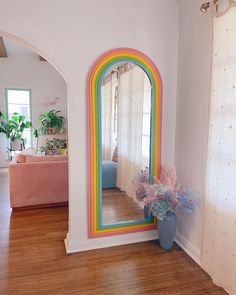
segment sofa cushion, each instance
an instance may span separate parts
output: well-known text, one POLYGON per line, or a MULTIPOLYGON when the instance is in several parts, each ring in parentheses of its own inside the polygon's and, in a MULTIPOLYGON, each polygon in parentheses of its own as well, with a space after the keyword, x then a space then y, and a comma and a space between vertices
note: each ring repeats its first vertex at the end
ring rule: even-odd
POLYGON ((17 154, 19 155, 16 155, 16 162, 19 163, 25 163, 26 161, 26 155, 21 154, 17 154))
POLYGON ((118 162, 118 146, 116 146, 116 147, 113 154, 112 159, 113 162, 118 162))
POLYGON ((52 155, 38 156, 34 156, 28 155, 26 157, 26 161, 24 162, 28 163, 37 162, 42 162, 59 161, 68 161, 68 156, 66 155, 56 155, 50 156, 52 155))
POLYGON ((25 155, 35 155, 36 153, 35 149, 32 147, 25 149, 23 151, 22 150, 20 154, 25 155))
POLYGON ((110 188, 114 188, 116 187, 117 177, 117 163, 113 161, 109 160, 103 160, 102 163, 102 188, 105 189, 110 188))

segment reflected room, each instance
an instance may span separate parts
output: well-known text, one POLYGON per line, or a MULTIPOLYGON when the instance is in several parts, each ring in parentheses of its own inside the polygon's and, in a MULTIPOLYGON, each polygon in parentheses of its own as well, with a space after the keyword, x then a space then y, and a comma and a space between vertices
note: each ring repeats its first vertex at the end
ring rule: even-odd
POLYGON ((149 78, 143 69, 137 65, 128 62, 114 64, 106 73, 101 82, 101 127, 102 133, 101 138, 102 180, 102 224, 112 224, 143 219, 145 218, 144 211, 139 209, 133 199, 135 193, 133 181, 139 172, 145 169, 149 170, 150 163, 151 121, 151 109, 152 95, 151 84, 149 78))

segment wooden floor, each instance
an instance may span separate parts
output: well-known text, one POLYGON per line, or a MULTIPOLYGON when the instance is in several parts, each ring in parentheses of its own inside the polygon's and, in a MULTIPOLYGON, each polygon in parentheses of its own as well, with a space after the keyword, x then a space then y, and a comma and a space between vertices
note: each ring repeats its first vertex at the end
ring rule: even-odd
POLYGON ((103 224, 108 224, 120 222, 127 221, 142 219, 144 218, 144 214, 143 210, 140 210, 136 204, 134 202, 131 197, 128 197, 125 192, 120 191, 117 189, 104 189, 102 193, 102 209, 103 207, 102 214, 103 224))
POLYGON ((91 295, 123 295, 136 294, 175 295, 203 295, 210 294, 215 295, 226 294, 223 290, 213 285, 208 275, 186 254, 176 245, 172 251, 165 251, 160 248, 157 241, 148 242, 97 250, 70 255, 66 255, 63 240, 67 231, 68 214, 67 207, 11 212, 9 208, 8 195, 7 174, 0 171, 0 295, 52 295, 80 294, 91 295))

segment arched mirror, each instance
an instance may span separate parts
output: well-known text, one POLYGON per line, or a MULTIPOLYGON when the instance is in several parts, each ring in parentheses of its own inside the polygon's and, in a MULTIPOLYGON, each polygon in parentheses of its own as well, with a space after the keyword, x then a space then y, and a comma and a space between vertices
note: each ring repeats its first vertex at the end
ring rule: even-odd
POLYGON ((140 210, 134 201, 135 187, 132 180, 144 169, 148 170, 151 176, 158 176, 160 161, 161 137, 161 111, 162 83, 158 70, 150 59, 142 53, 132 49, 122 48, 110 51, 99 58, 90 71, 88 82, 88 98, 89 106, 88 110, 89 128, 89 237, 95 237, 127 233, 148 230, 155 228, 155 221, 152 216, 145 214, 145 210, 140 210))

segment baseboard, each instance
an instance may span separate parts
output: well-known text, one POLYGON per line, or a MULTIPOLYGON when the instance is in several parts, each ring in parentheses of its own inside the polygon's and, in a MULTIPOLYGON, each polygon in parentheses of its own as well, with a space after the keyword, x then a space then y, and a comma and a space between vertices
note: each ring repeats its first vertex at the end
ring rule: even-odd
POLYGON ((68 206, 68 201, 66 202, 52 203, 36 205, 27 206, 17 207, 12 207, 13 211, 21 211, 35 209, 39 209, 48 208, 59 207, 68 206))
POLYGON ((175 240, 178 245, 194 260, 197 264, 201 266, 201 259, 200 250, 198 249, 194 246, 188 241, 178 232, 176 234, 176 238, 175 240))
MULTIPOLYGON (((150 240, 154 240, 158 238, 156 231, 153 231, 153 233, 149 233, 149 236, 130 236, 130 237, 123 240, 120 239, 112 241, 109 238, 109 243, 108 241, 99 243, 99 238, 98 240, 96 244, 96 245, 89 243, 84 244, 78 243, 78 244, 74 241, 71 240, 69 235, 67 232, 67 235, 64 241, 67 255, 68 254, 96 249, 109 247, 135 243, 140 242, 142 242, 150 240)), ((178 232, 177 231, 175 241, 197 264, 201 266, 201 258, 200 251, 188 241, 178 232)))
POLYGON ((67 232, 66 237, 64 240, 65 249, 67 254, 70 254, 71 253, 69 247, 68 242, 69 244, 70 237, 69 236, 69 232, 68 234, 67 232))
POLYGON ((139 232, 141 233, 123 235, 122 239, 121 236, 116 236, 104 238, 97 238, 95 243, 94 239, 89 239, 86 241, 81 241, 71 240, 70 236, 68 232, 64 241, 65 245, 66 253, 69 254, 85 251, 111 247, 124 245, 137 243, 139 242, 143 242, 151 240, 156 240, 158 237, 156 229, 155 231, 139 232))

